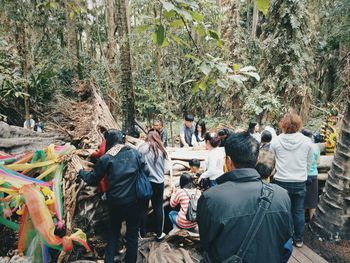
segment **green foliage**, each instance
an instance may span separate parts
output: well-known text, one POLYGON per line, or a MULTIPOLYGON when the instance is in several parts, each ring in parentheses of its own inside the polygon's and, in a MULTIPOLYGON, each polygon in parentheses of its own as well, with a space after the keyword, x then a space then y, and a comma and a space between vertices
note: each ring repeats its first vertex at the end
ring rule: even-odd
POLYGON ((256 0, 256 4, 258 8, 259 12, 260 11, 266 16, 268 11, 270 0, 256 0))
POLYGON ((297 109, 300 109, 302 98, 302 91, 304 87, 312 84, 308 75, 312 70, 313 62, 310 56, 310 50, 308 47, 310 43, 310 32, 308 28, 308 17, 305 6, 305 1, 281 0, 276 0, 271 3, 270 11, 267 17, 266 25, 264 29, 263 54, 260 67, 263 80, 261 85, 266 92, 272 92, 281 97, 283 103, 290 105, 297 109))
POLYGON ((2 100, 10 100, 16 98, 22 98, 29 95, 23 92, 23 87, 25 83, 25 79, 21 75, 20 65, 18 56, 11 51, 12 49, 4 39, 0 38, 0 102, 3 103, 2 100))

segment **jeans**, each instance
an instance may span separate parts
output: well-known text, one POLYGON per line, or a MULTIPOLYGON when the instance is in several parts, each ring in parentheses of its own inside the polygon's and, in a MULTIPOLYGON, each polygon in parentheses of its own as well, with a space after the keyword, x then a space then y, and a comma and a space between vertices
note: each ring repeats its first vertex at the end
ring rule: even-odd
MULTIPOLYGON (((160 237, 163 232, 164 224, 164 212, 163 201, 164 187, 164 183, 159 184, 151 182, 153 193, 151 198, 151 202, 154 213, 155 219, 155 233, 160 237)), ((149 200, 142 201, 143 203, 143 208, 144 212, 142 216, 141 224, 140 229, 140 233, 141 237, 144 237, 146 233, 146 229, 147 213, 148 208, 149 200)))
POLYGON ((293 250, 293 242, 291 237, 285 244, 284 247, 284 253, 282 257, 282 261, 280 262, 284 263, 287 263, 292 254, 293 250))
POLYGON ((294 228, 294 234, 293 239, 296 241, 303 241, 304 239, 305 218, 304 211, 304 201, 306 193, 306 182, 287 182, 275 181, 276 184, 287 190, 291 201, 291 210, 294 228))
POLYGON ((138 245, 138 232, 140 224, 140 219, 142 211, 141 207, 139 203, 135 201, 135 202, 123 205, 117 205, 112 203, 108 203, 110 215, 110 229, 105 252, 105 263, 114 263, 114 259, 119 241, 121 224, 125 219, 127 228, 126 235, 126 246, 127 250, 126 253, 125 262, 130 263, 135 263, 137 259, 138 245))
POLYGON ((151 182, 153 193, 151 199, 152 209, 153 207, 155 218, 155 232, 159 237, 163 233, 164 223, 164 212, 163 201, 164 187, 164 183, 159 184, 151 182))
POLYGON ((169 217, 170 221, 173 225, 173 227, 177 226, 176 221, 177 215, 178 217, 178 212, 173 210, 174 211, 170 211, 169 213, 169 217))

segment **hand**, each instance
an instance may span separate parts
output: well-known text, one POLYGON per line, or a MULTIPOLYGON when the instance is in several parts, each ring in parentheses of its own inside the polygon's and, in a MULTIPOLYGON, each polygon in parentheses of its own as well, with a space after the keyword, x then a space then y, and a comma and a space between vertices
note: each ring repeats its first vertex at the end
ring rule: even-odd
POLYGON ((92 149, 86 149, 86 150, 90 155, 94 153, 96 151, 92 149))
POLYGON ((171 187, 171 193, 177 192, 176 191, 176 187, 172 186, 171 187))

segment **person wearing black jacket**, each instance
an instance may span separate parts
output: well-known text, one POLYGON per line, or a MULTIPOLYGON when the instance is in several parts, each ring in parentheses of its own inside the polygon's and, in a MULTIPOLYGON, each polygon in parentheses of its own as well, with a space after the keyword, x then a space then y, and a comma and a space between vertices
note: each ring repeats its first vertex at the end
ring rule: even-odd
POLYGON ((109 263, 114 262, 114 258, 118 244, 120 235, 121 224, 125 219, 127 227, 126 238, 127 243, 126 246, 127 250, 125 260, 127 263, 136 262, 137 258, 138 240, 138 232, 140 224, 140 220, 143 210, 140 203, 137 199, 136 192, 136 180, 140 170, 142 168, 147 176, 149 173, 146 164, 140 153, 136 150, 128 146, 125 146, 125 133, 115 130, 110 130, 106 139, 106 154, 103 155, 94 166, 93 170, 89 172, 82 170, 79 171, 78 177, 82 179, 89 185, 96 186, 105 175, 108 183, 107 194, 107 199, 110 215, 110 230, 105 255, 105 262, 109 263))
MULTIPOLYGON (((216 179, 218 185, 205 191, 198 201, 197 217, 199 228, 201 246, 204 251, 205 262, 232 262, 231 257, 237 254, 242 242, 245 238, 249 228, 257 211, 263 184, 258 173, 254 168, 257 162, 259 151, 259 143, 251 136, 247 132, 230 135, 225 144, 226 162, 229 171, 216 179)), ((253 263, 257 262, 262 263, 286 262, 284 256, 284 244, 291 238, 292 234, 291 206, 287 191, 276 185, 271 184, 273 191, 273 197, 271 203, 259 228, 257 233, 248 247, 247 251, 242 262, 253 263)))

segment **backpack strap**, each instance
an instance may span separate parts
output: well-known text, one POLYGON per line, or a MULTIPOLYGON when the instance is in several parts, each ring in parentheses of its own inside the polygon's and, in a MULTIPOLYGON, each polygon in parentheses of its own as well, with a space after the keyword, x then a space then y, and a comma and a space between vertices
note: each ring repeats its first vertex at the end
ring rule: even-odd
POLYGON ((258 231, 270 206, 273 199, 274 193, 273 187, 262 180, 262 188, 258 209, 249 228, 241 245, 239 249, 236 254, 225 260, 223 263, 242 262, 248 250, 258 231))

